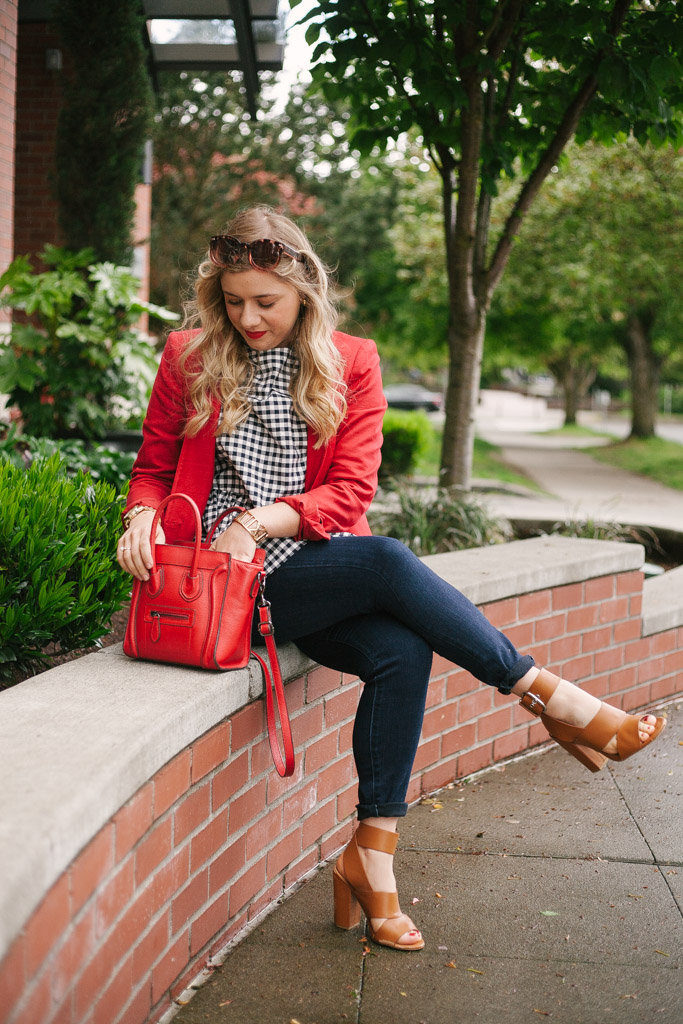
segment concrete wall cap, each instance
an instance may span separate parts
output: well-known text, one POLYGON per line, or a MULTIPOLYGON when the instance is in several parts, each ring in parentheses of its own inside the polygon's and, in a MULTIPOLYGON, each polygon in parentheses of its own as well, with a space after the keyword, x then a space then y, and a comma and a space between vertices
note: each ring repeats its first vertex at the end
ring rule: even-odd
POLYGON ((683 625, 683 566, 679 566, 657 577, 653 577, 645 581, 643 589, 643 605, 642 609, 643 627, 643 635, 647 636, 683 625))

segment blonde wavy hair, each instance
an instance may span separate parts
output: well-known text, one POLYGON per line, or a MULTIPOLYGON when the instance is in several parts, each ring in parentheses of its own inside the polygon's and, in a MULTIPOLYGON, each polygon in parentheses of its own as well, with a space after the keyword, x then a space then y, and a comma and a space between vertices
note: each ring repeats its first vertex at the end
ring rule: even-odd
MULTIPOLYGON (((265 237, 278 240, 304 254, 305 262, 283 257, 278 265, 267 272, 285 280, 297 290, 302 303, 291 344, 300 365, 290 384, 294 410, 317 435, 316 447, 322 446, 335 434, 346 412, 345 385, 343 379, 343 361, 331 338, 338 319, 328 270, 312 249, 304 233, 288 218, 267 207, 251 207, 238 212, 223 231, 246 243, 265 237)), ((186 435, 195 436, 212 417, 214 400, 223 407, 218 433, 231 433, 246 419, 250 411, 249 390, 256 369, 249 358, 249 348, 228 319, 221 282, 225 270, 211 263, 208 253, 198 268, 194 301, 187 304, 184 327, 200 326, 200 331, 185 348, 179 360, 180 369, 187 379, 191 410, 185 429, 186 435)), ((252 269, 245 256, 230 272, 252 269)))

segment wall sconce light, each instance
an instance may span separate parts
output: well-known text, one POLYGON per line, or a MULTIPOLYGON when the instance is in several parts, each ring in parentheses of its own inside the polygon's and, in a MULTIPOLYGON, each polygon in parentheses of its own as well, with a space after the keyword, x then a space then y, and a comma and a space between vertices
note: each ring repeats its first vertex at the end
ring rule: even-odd
POLYGON ((48 48, 45 53, 45 66, 48 71, 62 71, 62 52, 60 49, 48 48))

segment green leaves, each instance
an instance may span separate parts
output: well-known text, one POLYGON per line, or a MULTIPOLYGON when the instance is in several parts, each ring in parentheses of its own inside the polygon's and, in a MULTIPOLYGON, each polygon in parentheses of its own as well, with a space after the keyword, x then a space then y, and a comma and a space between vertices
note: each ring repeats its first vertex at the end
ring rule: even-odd
POLYGON ((93 644, 106 631, 112 614, 125 603, 131 584, 115 563, 115 549, 120 530, 120 517, 123 501, 111 485, 93 482, 89 475, 66 476, 65 465, 58 454, 46 459, 37 457, 27 471, 0 459, 0 687, 13 684, 22 675, 49 665, 48 648, 56 654, 93 644))

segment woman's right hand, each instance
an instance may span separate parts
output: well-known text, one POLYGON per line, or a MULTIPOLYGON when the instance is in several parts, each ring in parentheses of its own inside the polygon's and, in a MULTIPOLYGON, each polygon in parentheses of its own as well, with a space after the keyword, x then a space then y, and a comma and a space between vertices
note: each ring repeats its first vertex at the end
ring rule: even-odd
MULTIPOLYGON (((131 522, 129 527, 119 540, 117 548, 117 560, 122 569, 141 581, 147 581, 149 577, 149 570, 153 565, 150 538, 151 528, 155 513, 152 508, 138 513, 131 522)), ((156 533, 156 543, 165 543, 165 537, 163 529, 159 523, 156 533)))

